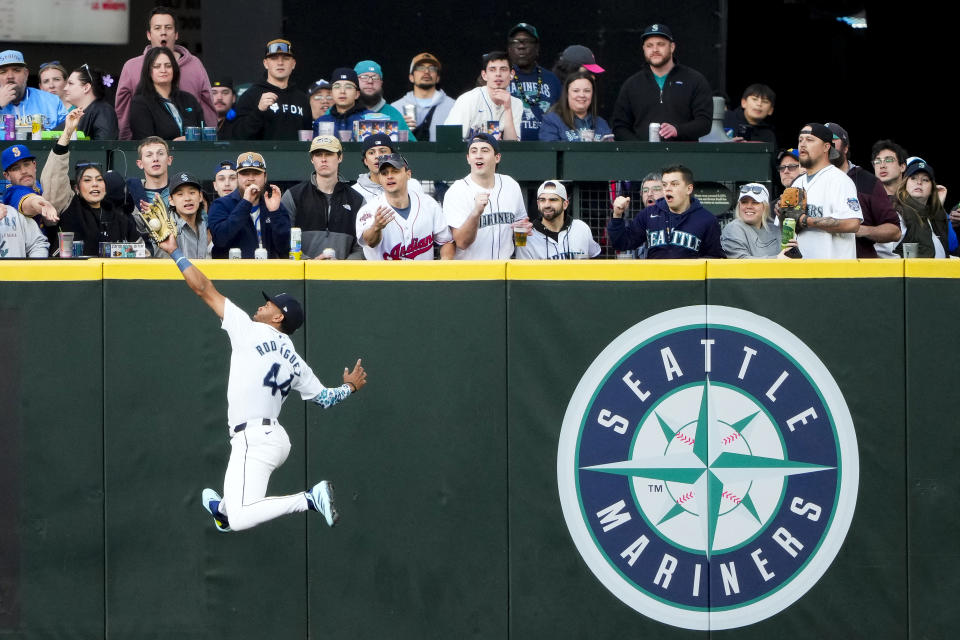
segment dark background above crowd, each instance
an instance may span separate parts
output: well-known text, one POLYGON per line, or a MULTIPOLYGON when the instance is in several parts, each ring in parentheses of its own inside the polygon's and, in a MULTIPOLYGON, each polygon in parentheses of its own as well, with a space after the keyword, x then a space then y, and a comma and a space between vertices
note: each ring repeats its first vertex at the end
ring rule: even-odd
POLYGON ((180 19, 180 43, 201 57, 211 77, 231 76, 238 84, 261 78, 263 43, 280 35, 293 41, 298 61, 293 83, 302 88, 336 68, 372 57, 384 67, 384 97, 393 101, 408 90, 407 69, 412 56, 424 50, 436 54, 442 61, 441 87, 453 98, 475 85, 481 53, 505 47, 507 29, 521 20, 535 25, 541 33, 540 64, 551 68, 565 46, 577 43, 590 47, 606 71, 600 78, 600 114, 609 116, 620 84, 643 64, 638 37, 647 23, 664 22, 672 28, 677 41, 677 60, 703 72, 715 90, 727 94, 734 109, 744 88, 755 81, 771 86, 778 93, 774 119, 781 147, 794 146, 799 126, 808 121, 836 121, 850 132, 853 162, 868 165, 870 145, 879 138, 891 138, 903 144, 911 154, 924 156, 945 177, 950 175, 944 133, 951 122, 946 47, 950 45, 949 23, 930 9, 914 13, 876 2, 826 1, 695 0, 679 3, 662 0, 626 0, 588 4, 568 2, 496 1, 483 5, 422 2, 415 5, 373 6, 366 3, 339 3, 335 9, 307 0, 210 2, 166 0, 130 0, 130 42, 127 46, 38 44, 7 42, 5 46, 22 50, 34 75, 41 62, 59 58, 69 69, 88 61, 118 77, 124 60, 142 52, 147 15, 155 4, 171 6, 180 19), (836 19, 865 11, 869 28, 856 30, 836 19))

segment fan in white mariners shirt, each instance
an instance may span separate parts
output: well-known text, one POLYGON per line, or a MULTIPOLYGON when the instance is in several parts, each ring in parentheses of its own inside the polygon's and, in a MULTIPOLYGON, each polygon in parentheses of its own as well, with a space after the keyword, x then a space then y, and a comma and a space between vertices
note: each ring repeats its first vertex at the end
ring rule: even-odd
POLYGON ((796 219, 796 225, 798 246, 803 258, 836 259, 856 259, 856 235, 862 219, 855 183, 843 172, 829 162, 829 153, 832 148, 832 131, 823 124, 809 123, 801 129, 798 142, 799 160, 806 173, 798 176, 791 186, 806 189, 807 212, 791 213, 796 219))
POLYGON ((193 266, 178 247, 175 236, 171 234, 160 246, 176 262, 189 286, 222 320, 222 328, 229 334, 232 350, 228 390, 228 418, 231 452, 225 475, 223 499, 211 488, 202 492, 202 505, 213 517, 218 530, 223 532, 248 529, 283 515, 312 509, 321 513, 329 526, 335 525, 339 517, 335 506, 332 482, 321 481, 308 491, 284 496, 265 497, 270 474, 286 460, 291 445, 286 432, 277 419, 284 401, 291 390, 297 390, 303 398, 328 409, 366 385, 366 373, 359 359, 351 372, 344 368, 342 387, 327 389, 297 353, 289 337, 303 322, 303 312, 299 303, 286 292, 272 297, 264 293, 265 302, 251 318, 218 291, 202 272, 193 266))
MULTIPOLYGON (((360 174, 356 182, 351 187, 364 198, 365 203, 369 203, 379 197, 384 191, 378 173, 378 157, 396 153, 394 142, 386 134, 378 133, 367 137, 362 143, 362 161, 369 172, 360 174)), ((418 180, 410 178, 407 185, 408 189, 413 192, 423 193, 423 188, 418 180)))
POLYGON ((402 155, 393 153, 378 158, 378 176, 384 190, 383 194, 363 206, 357 214, 356 231, 357 238, 367 260, 432 260, 434 256, 434 245, 440 246, 441 259, 451 259, 454 253, 451 234, 441 207, 436 201, 421 192, 409 190, 410 170, 402 155))
POLYGON ((514 257, 518 259, 584 259, 596 257, 601 251, 599 244, 595 241, 588 225, 580 220, 567 215, 569 202, 565 186, 559 180, 548 180, 540 185, 537 191, 537 205, 542 219, 534 222, 532 234, 527 238, 526 246, 517 246, 514 257))
POLYGON ((510 258, 514 250, 513 229, 515 225, 529 234, 531 226, 528 220, 523 195, 517 182, 511 177, 495 173, 501 157, 499 143, 495 137, 485 133, 474 135, 468 142, 467 161, 470 167, 470 174, 452 185, 444 196, 443 209, 456 243, 456 259, 473 260, 504 260, 510 258))

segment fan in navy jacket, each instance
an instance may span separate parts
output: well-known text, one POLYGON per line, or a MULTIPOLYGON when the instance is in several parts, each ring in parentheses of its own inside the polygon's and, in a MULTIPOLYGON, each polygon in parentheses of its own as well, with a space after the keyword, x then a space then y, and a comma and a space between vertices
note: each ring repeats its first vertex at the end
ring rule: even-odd
POLYGON ((648 259, 662 259, 724 257, 720 242, 721 230, 715 216, 705 209, 696 198, 691 197, 694 188, 692 172, 681 164, 662 169, 664 197, 642 210, 628 223, 624 223, 623 214, 629 204, 629 198, 621 196, 616 199, 613 206, 613 217, 608 221, 607 232, 612 247, 619 251, 633 250, 645 244, 648 248, 648 259))
POLYGON ((244 259, 254 258, 256 249, 261 246, 266 250, 268 258, 287 258, 289 254, 291 221, 289 213, 281 202, 280 190, 267 182, 266 166, 262 155, 254 152, 243 152, 237 159, 238 187, 233 193, 215 200, 211 206, 207 223, 213 239, 212 258, 227 258, 231 248, 239 248, 244 259))

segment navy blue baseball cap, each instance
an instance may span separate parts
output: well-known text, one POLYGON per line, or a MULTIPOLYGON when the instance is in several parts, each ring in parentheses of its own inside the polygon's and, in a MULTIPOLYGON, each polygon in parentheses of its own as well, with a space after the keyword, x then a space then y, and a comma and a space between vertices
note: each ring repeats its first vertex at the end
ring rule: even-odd
POLYGON ((641 42, 643 42, 649 37, 662 37, 674 43, 674 38, 670 29, 667 25, 654 23, 648 26, 641 35, 641 42))
POLYGON ((356 88, 359 88, 359 83, 358 74, 351 68, 342 67, 334 70, 331 75, 331 79, 330 81, 331 85, 339 81, 347 81, 353 83, 356 88))
POLYGON ((394 143, 388 135, 382 133, 378 133, 369 136, 362 142, 362 155, 365 156, 367 151, 376 146, 384 146, 390 149, 391 153, 396 151, 394 143))
POLYGON ((236 171, 236 163, 231 160, 221 160, 217 165, 214 172, 214 177, 222 171, 228 169, 236 171))
POLYGON ((18 144, 7 148, 2 153, 2 163, 3 171, 7 171, 10 167, 20 161, 27 159, 36 159, 36 158, 25 145, 18 144))
POLYGON ((281 324, 281 329, 285 334, 290 335, 303 324, 304 318, 304 313, 301 305, 292 295, 285 293, 281 293, 274 296, 270 296, 262 291, 264 299, 273 303, 283 312, 284 318, 281 324))
POLYGON ((469 138, 467 146, 468 150, 475 142, 485 142, 491 145, 496 154, 501 154, 499 142, 494 135, 486 133, 478 133, 469 138))

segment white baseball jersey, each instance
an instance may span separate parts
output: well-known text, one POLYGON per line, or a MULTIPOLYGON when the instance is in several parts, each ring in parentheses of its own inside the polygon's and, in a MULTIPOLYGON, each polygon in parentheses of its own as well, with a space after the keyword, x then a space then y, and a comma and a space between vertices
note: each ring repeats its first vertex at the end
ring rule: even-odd
POLYGON ((532 235, 528 236, 526 246, 517 246, 514 257, 517 259, 535 259, 539 260, 548 259, 556 260, 577 259, 584 259, 596 257, 601 251, 601 247, 594 239, 588 225, 581 220, 567 218, 568 222, 559 232, 556 239, 545 234, 541 225, 535 224, 532 235))
MULTIPOLYGON (((855 184, 843 171, 831 164, 812 175, 800 174, 791 186, 806 189, 807 215, 811 217, 830 217, 840 219, 856 218, 862 221, 862 217, 855 184)), ((804 258, 833 259, 856 259, 855 233, 835 234, 812 228, 797 229, 798 248, 804 258)))
POLYGON ((410 203, 410 211, 406 219, 396 213, 391 221, 381 232, 380 244, 373 247, 367 246, 362 233, 373 224, 378 207, 384 206, 392 209, 384 194, 361 207, 357 215, 356 224, 356 236, 367 260, 432 260, 434 256, 433 246, 450 243, 453 239, 442 208, 434 199, 420 192, 408 191, 410 203))
POLYGON ((304 400, 310 400, 322 392, 325 388, 309 367, 297 354, 289 336, 264 323, 255 321, 229 299, 225 299, 222 327, 229 335, 232 348, 227 396, 228 402, 228 425, 233 426, 258 418, 277 419, 283 403, 291 389, 296 389, 304 400))
MULTIPOLYGON (((505 111, 503 105, 496 105, 491 98, 487 86, 474 88, 458 97, 450 111, 444 125, 461 125, 463 138, 467 139, 471 134, 488 132, 488 125, 490 121, 498 121, 501 133, 504 128, 503 116, 505 111)), ((523 102, 515 97, 511 97, 511 113, 515 130, 519 137, 523 112, 523 102)))
MULTIPOLYGON (((368 173, 359 174, 357 181, 353 184, 351 188, 361 195, 366 203, 373 201, 384 192, 383 187, 371 180, 368 173)), ((414 178, 410 178, 407 184, 408 192, 414 192, 423 193, 423 189, 421 183, 414 178)))
POLYGON ((504 260, 510 258, 514 251, 512 223, 527 218, 523 194, 517 182, 508 176, 495 173, 495 183, 493 188, 489 190, 476 184, 469 175, 453 184, 447 192, 444 198, 443 210, 450 227, 459 228, 464 224, 474 207, 476 196, 482 192, 489 192, 489 202, 481 214, 476 238, 472 244, 465 249, 457 247, 455 258, 467 260, 504 260))

